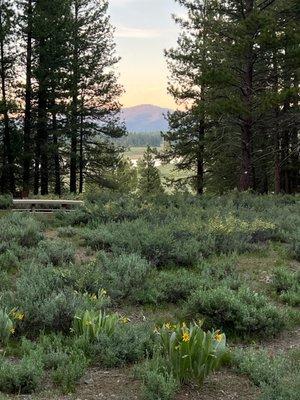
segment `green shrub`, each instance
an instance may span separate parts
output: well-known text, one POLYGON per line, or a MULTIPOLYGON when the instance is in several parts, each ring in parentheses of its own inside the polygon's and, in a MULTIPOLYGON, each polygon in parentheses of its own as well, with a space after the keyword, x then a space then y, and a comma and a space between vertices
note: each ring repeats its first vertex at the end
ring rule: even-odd
POLYGON ((13 204, 13 199, 11 195, 0 195, 0 210, 7 210, 11 208, 12 208, 13 204))
POLYGON ((287 269, 283 268, 277 268, 274 273, 272 284, 275 290, 279 297, 283 302, 288 304, 292 306, 298 306, 300 303, 300 272, 294 272, 294 273, 287 269))
POLYGON ((292 255, 294 259, 300 262, 300 242, 299 244, 300 230, 299 232, 298 230, 297 239, 293 241, 292 246, 291 244, 292 255))
POLYGON ((40 231, 40 224, 34 219, 30 216, 20 213, 13 213, 6 216, 1 219, 0 230, 0 242, 14 243, 26 247, 31 247, 36 245, 44 237, 40 231))
POLYGON ((101 273, 103 281, 103 286, 107 291, 110 297, 115 300, 119 301, 122 299, 128 299, 132 301, 138 300, 147 289, 147 280, 151 272, 151 266, 146 260, 135 254, 121 254, 120 256, 110 257, 103 253, 97 258, 101 266, 101 273))
POLYGON ((3 270, 11 272, 18 268, 19 264, 19 260, 12 250, 6 250, 4 253, 0 254, 0 270, 3 270))
POLYGON ((5 393, 20 394, 29 394, 35 391, 41 381, 42 375, 42 364, 38 358, 26 357, 23 358, 20 363, 17 364, 6 361, 3 357, 0 360, 0 391, 5 393))
POLYGON ((160 302, 165 302, 177 304, 179 302, 185 300, 190 296, 191 292, 195 291, 201 284, 200 276, 188 270, 184 269, 177 269, 179 270, 165 271, 161 271, 155 278, 153 284, 155 286, 157 293, 157 300, 160 302))
POLYGON ((56 240, 46 240, 39 242, 37 258, 38 262, 44 265, 51 264, 54 266, 63 266, 70 263, 73 263, 75 259, 75 250, 73 246, 68 242, 63 241, 58 239, 56 240))
POLYGON ((175 395, 179 388, 179 385, 177 381, 169 370, 165 365, 164 360, 158 358, 145 362, 137 371, 137 376, 141 379, 143 383, 142 390, 142 400, 170 400, 174 399, 175 395))
POLYGON ((299 398, 300 381, 299 358, 300 354, 298 350, 290 352, 284 355, 280 353, 274 356, 269 355, 267 351, 250 349, 248 350, 240 350, 236 352, 232 361, 238 373, 247 374, 253 383, 261 388, 261 395, 259 396, 259 400, 295 400, 299 398))
POLYGON ((256 386, 277 385, 281 378, 285 370, 288 366, 287 361, 283 356, 270 357, 267 352, 262 350, 257 350, 249 349, 245 350, 236 351, 233 358, 233 363, 235 367, 239 373, 248 375, 251 380, 256 386))
POLYGON ((248 289, 243 287, 236 291, 230 289, 226 287, 221 287, 209 290, 201 289, 192 294, 186 305, 186 312, 193 319, 198 317, 204 318, 205 326, 214 328, 218 327, 233 335, 237 335, 243 337, 254 335, 269 336, 274 335, 282 330, 285 324, 282 316, 275 306, 271 305, 265 297, 248 289))
POLYGON ((72 288, 68 286, 68 281, 64 274, 52 267, 41 268, 40 266, 32 266, 22 269, 20 277, 16 280, 16 289, 12 306, 13 307, 21 308, 25 314, 25 318, 22 324, 22 328, 23 332, 27 332, 31 335, 36 335, 43 330, 49 331, 50 330, 56 331, 69 332, 74 317, 77 310, 82 306, 83 302, 82 298, 76 294, 72 288))
POLYGON ((93 343, 90 349, 91 354, 90 355, 94 362, 105 367, 116 367, 134 363, 142 360, 146 355, 151 355, 153 351, 154 341, 153 334, 149 326, 142 324, 133 324, 130 323, 118 325, 115 332, 110 336, 103 334, 99 337, 97 342, 93 343))
POLYGON ((275 386, 266 386, 263 391, 258 400, 298 400, 300 391, 300 376, 299 372, 293 372, 289 376, 285 376, 279 384, 275 386))
POLYGON ((71 226, 66 226, 68 227, 61 227, 57 229, 58 238, 59 237, 66 238, 70 238, 74 236, 76 233, 76 229, 71 226))
POLYGON ((60 387, 63 394, 67 394, 75 391, 76 385, 80 379, 84 374, 88 365, 88 362, 84 354, 80 351, 73 353, 62 363, 53 371, 52 376, 54 383, 60 387))
POLYGON ((0 292, 8 291, 12 286, 12 277, 7 271, 1 270, 0 271, 0 292))

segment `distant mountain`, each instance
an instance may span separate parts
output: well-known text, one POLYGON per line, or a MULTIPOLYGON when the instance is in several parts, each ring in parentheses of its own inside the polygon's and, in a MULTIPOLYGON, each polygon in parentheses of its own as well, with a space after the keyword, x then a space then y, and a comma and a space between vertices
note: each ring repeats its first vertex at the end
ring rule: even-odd
POLYGON ((170 110, 166 108, 162 108, 157 106, 145 104, 146 105, 139 105, 132 107, 124 108, 122 111, 122 117, 125 121, 126 127, 129 132, 147 132, 164 131, 168 129, 168 124, 164 116, 170 110))

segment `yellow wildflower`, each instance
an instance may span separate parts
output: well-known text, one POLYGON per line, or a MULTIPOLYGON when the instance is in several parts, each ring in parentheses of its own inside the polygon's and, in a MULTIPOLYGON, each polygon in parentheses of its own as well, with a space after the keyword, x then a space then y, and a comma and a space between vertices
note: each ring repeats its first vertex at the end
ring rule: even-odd
POLYGON ((160 334, 159 330, 156 326, 153 332, 156 334, 160 334))
POLYGON ((216 331, 214 337, 214 338, 217 342, 221 342, 223 338, 224 335, 219 331, 216 331))
POLYGON ((131 320, 127 317, 123 317, 120 319, 121 323, 126 324, 128 324, 130 321, 131 320))
POLYGON ((15 328, 13 327, 11 328, 9 329, 11 330, 9 330, 11 334, 14 334, 15 332, 15 328))
POLYGON ((169 330, 173 329, 172 328, 172 325, 170 323, 166 323, 165 325, 164 323, 164 328, 168 329, 169 330))
POLYGON ((95 294, 93 294, 90 296, 91 300, 96 301, 97 299, 97 295, 95 294))
POLYGON ((185 342, 189 342, 190 340, 190 334, 187 332, 185 332, 182 336, 182 340, 185 342))
POLYGON ((15 319, 20 321, 24 319, 24 313, 23 313, 19 311, 13 311, 12 315, 14 319, 15 319))

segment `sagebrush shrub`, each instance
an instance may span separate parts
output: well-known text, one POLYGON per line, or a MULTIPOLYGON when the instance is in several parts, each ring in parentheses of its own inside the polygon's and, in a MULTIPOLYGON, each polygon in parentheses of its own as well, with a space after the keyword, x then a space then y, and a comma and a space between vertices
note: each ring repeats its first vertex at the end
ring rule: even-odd
POLYGON ((197 289, 201 284, 201 279, 199 275, 188 270, 184 269, 177 269, 179 270, 164 271, 160 271, 155 278, 153 284, 157 292, 157 301, 162 302, 174 303, 175 304, 179 302, 187 299, 191 293, 197 289))
POLYGON ((77 351, 72 353, 60 364, 57 367, 52 373, 52 378, 55 384, 59 386, 63 394, 71 393, 75 391, 76 385, 80 379, 84 374, 88 365, 88 362, 85 356, 81 351, 77 351))
POLYGON ((300 272, 293 272, 286 268, 277 268, 274 272, 272 283, 273 287, 281 300, 286 303, 292 306, 298 306, 300 303, 300 272))
POLYGON ((262 295, 253 292, 247 288, 241 288, 235 291, 226 287, 220 287, 209 290, 201 289, 193 293, 187 302, 186 307, 186 312, 191 319, 199 317, 204 319, 205 325, 210 328, 220 328, 233 335, 245 337, 253 335, 269 336, 274 335, 282 330, 285 325, 284 318, 276 307, 269 303, 267 299, 262 295))
POLYGON ((127 324, 122 324, 118 325, 115 332, 110 336, 102 334, 97 341, 92 344, 90 348, 90 355, 93 361, 105 367, 116 367, 134 363, 142 360, 145 356, 153 354, 154 336, 149 326, 140 324, 133 324, 129 323, 127 324))
POLYGON ((0 195, 0 210, 6 210, 10 209, 13 205, 13 197, 10 195, 0 195))
POLYGON ((5 393, 18 394, 29 394, 35 391, 40 383, 43 374, 42 365, 39 359, 31 357, 26 356, 18 363, 9 362, 2 357, 0 359, 0 391, 5 393))
POLYGON ((169 370, 165 364, 165 360, 157 358, 147 361, 141 366, 136 370, 136 374, 139 379, 141 379, 143 384, 142 389, 142 400, 174 400, 175 395, 179 388, 178 382, 173 375, 169 370))
POLYGON ((75 250, 72 244, 68 242, 61 240, 46 240, 39 242, 37 253, 37 258, 38 262, 44 265, 51 264, 54 266, 63 266, 70 263, 73 263, 75 259, 75 250))
POLYGON ((25 214, 19 213, 13 213, 6 216, 1 219, 0 230, 0 242, 9 242, 17 244, 21 246, 27 247, 31 247, 36 245, 43 237, 40 225, 37 220, 25 214))
POLYGON ((122 254, 118 256, 109 256, 101 252, 96 262, 99 262, 101 273, 103 286, 107 291, 110 297, 118 301, 122 299, 129 299, 132 301, 138 300, 140 294, 147 289, 147 280, 151 272, 151 266, 147 261, 137 254, 122 254))
POLYGON ((43 330, 49 330, 69 332, 76 311, 82 304, 82 300, 68 284, 63 273, 51 267, 44 268, 34 265, 22 269, 20 277, 16 281, 15 299, 13 305, 22 309, 25 315, 22 325, 23 332, 28 332, 32 335, 36 335, 43 330))

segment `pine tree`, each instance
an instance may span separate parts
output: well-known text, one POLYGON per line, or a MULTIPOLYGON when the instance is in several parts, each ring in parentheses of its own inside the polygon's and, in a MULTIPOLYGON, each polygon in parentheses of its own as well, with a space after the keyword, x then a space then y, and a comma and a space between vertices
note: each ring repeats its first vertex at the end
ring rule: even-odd
POLYGON ((202 1, 178 0, 181 5, 185 7, 188 13, 188 19, 174 18, 181 27, 182 31, 178 41, 177 48, 173 48, 166 52, 171 76, 169 84, 169 90, 179 105, 186 104, 186 111, 179 110, 169 115, 170 131, 162 136, 169 145, 161 156, 164 161, 174 161, 178 170, 189 170, 193 174, 187 179, 191 180, 198 194, 202 194, 204 190, 205 156, 205 143, 207 132, 212 129, 213 122, 208 113, 210 101, 206 80, 206 76, 210 69, 213 57, 212 48, 210 44, 211 40, 210 28, 212 20, 212 8, 209 0, 202 1))
POLYGON ((36 129, 35 160, 34 187, 34 191, 37 195, 40 187, 42 195, 48 194, 49 186, 51 157, 54 152, 55 186, 55 193, 61 194, 60 179, 60 173, 58 149, 58 129, 57 116, 59 112, 63 115, 64 110, 63 101, 67 98, 66 88, 69 48, 69 44, 66 39, 70 31, 70 0, 54 0, 50 2, 46 0, 37 0, 33 23, 33 35, 36 43, 35 48, 35 60, 34 76, 37 82, 37 99, 36 112, 37 116, 36 129), (51 122, 48 116, 51 115, 51 122))
POLYGON ((33 129, 32 112, 32 68, 33 56, 32 52, 33 40, 33 27, 34 1, 32 0, 21 1, 21 5, 23 12, 21 27, 23 33, 25 37, 26 49, 26 76, 25 99, 24 126, 23 131, 24 131, 23 144, 23 180, 22 185, 24 194, 28 196, 30 188, 30 181, 32 158, 33 156, 31 143, 33 138, 32 134, 33 129))
POLYGON ((113 41, 113 32, 107 12, 108 4, 107 0, 72 0, 73 20, 71 42, 71 48, 72 54, 71 59, 70 92, 71 101, 69 117, 70 124, 69 128, 71 141, 70 160, 70 192, 76 192, 78 188, 77 178, 79 169, 79 191, 83 192, 84 178, 91 180, 97 164, 101 168, 98 161, 102 158, 108 160, 113 153, 111 143, 107 143, 107 137, 121 137, 124 133, 124 129, 119 122, 119 116, 120 106, 117 98, 122 92, 112 68, 120 60, 115 55, 115 45, 113 41), (108 158, 104 157, 106 152, 109 154, 108 158))
POLYGON ((10 99, 16 64, 16 53, 14 47, 16 19, 15 11, 10 1, 4 0, 0 4, 0 66, 1 92, 0 113, 2 114, 3 120, 1 128, 2 140, 2 154, 1 183, 1 191, 6 192, 15 193, 15 171, 13 145, 13 121, 12 123, 9 113, 15 109, 13 99, 10 99))
POLYGON ((143 195, 149 195, 161 193, 163 189, 162 188, 159 170, 155 165, 155 158, 152 149, 148 146, 142 158, 138 162, 138 173, 139 177, 138 184, 138 188, 139 192, 143 195))

